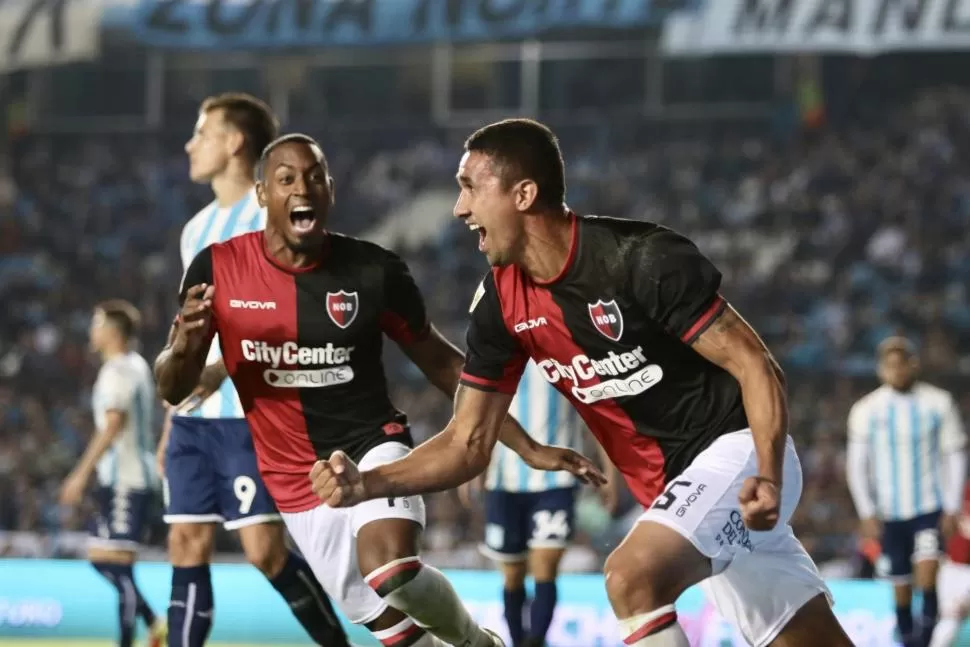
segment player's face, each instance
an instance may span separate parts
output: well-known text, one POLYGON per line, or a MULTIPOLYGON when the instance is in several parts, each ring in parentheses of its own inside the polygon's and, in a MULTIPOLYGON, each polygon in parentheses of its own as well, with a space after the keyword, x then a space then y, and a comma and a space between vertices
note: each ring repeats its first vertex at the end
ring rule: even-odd
POLYGON ((324 165, 323 153, 320 149, 305 142, 288 142, 272 150, 265 164, 263 181, 257 184, 257 193, 261 206, 266 207, 268 224, 279 232, 290 249, 297 252, 308 251, 322 241, 330 208, 333 203, 332 181, 324 165))
POLYGON ((200 114, 191 139, 185 144, 185 150, 189 158, 190 168, 190 177, 193 182, 204 183, 209 182, 217 175, 226 169, 232 156, 232 143, 230 139, 230 130, 224 120, 223 111, 219 109, 214 109, 200 114))
POLYGON ((494 266, 508 265, 514 262, 524 240, 524 215, 521 211, 520 186, 504 187, 501 178, 493 172, 494 166, 487 155, 478 151, 465 152, 460 162, 457 176, 460 192, 453 214, 463 220, 479 236, 479 250, 485 254, 490 264, 494 266))
POLYGON ((879 363, 878 372, 882 382, 897 390, 908 390, 912 385, 915 379, 918 367, 917 360, 900 351, 893 351, 887 353, 879 363))

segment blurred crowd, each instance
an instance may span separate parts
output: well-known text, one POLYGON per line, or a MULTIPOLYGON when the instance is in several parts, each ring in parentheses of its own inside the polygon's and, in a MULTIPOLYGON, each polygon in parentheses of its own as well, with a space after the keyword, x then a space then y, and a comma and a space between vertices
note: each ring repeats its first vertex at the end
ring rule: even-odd
MULTIPOLYGON (((844 479, 845 418, 853 400, 875 386, 873 348, 887 334, 904 333, 920 346, 925 378, 954 391, 967 415, 970 404, 970 144, 970 94, 936 89, 902 105, 884 104, 842 124, 782 133, 769 128, 696 132, 658 130, 654 124, 633 120, 559 130, 568 165, 568 202, 578 211, 658 221, 693 237, 724 271, 724 293, 762 334, 788 373, 792 431, 799 444, 806 477, 803 499, 793 524, 809 551, 832 572, 856 571, 855 517, 844 479)), ((142 352, 153 357, 166 337, 180 274, 177 245, 181 224, 211 198, 207 187, 190 185, 182 146, 190 124, 178 124, 185 131, 111 137, 25 135, 0 154, 0 449, 0 531, 36 531, 54 537, 83 527, 84 511, 68 515, 56 505, 57 487, 93 431, 88 402, 97 362, 87 349, 87 328, 93 304, 113 296, 131 300, 143 311, 142 352)), ((338 190, 332 228, 356 235, 371 231, 422 195, 454 196, 453 176, 463 134, 424 128, 363 136, 313 131, 325 144, 338 190)), ((466 228, 451 222, 422 241, 390 241, 408 260, 436 323, 451 339, 462 341, 469 300, 486 266, 466 228)), ((481 535, 481 511, 463 508, 454 492, 431 497, 427 541, 438 561, 451 566, 482 566, 474 548, 481 535)), ((408 412, 418 438, 432 434, 447 420, 450 404, 392 349, 387 357, 394 401, 408 412)), ((609 513, 587 492, 580 505, 580 537, 573 564, 576 569, 594 568, 638 513, 628 499, 609 513)), ((160 546, 165 532, 159 524, 150 540, 160 546)), ((17 551, 16 543, 0 541, 0 553, 17 551)))

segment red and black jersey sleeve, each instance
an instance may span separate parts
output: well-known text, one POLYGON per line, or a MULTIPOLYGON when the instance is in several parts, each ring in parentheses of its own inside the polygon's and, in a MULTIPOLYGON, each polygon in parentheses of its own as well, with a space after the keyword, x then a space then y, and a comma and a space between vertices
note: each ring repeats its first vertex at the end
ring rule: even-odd
POLYGON ((407 265, 398 255, 388 251, 384 260, 384 307, 380 319, 382 328, 386 335, 399 344, 408 344, 424 338, 431 329, 423 297, 413 278, 407 265))
POLYGON ((500 301, 492 273, 488 273, 477 290, 470 309, 471 320, 466 337, 467 350, 465 364, 461 377, 461 384, 482 390, 495 391, 511 395, 515 393, 528 358, 525 351, 511 334, 505 324, 500 301))
POLYGON ((688 344, 693 343, 719 315, 726 305, 719 293, 722 275, 709 259, 687 238, 667 229, 663 229, 645 237, 631 252, 631 266, 634 297, 647 316, 663 326, 668 332, 688 344))

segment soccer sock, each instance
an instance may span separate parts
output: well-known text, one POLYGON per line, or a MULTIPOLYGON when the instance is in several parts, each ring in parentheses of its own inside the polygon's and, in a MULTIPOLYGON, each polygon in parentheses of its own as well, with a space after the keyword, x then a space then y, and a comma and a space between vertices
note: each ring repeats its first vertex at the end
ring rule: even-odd
POLYGON ((536 581, 535 586, 535 594, 531 606, 530 615, 531 619, 529 633, 531 637, 535 638, 537 644, 544 644, 544 640, 552 621, 557 601, 557 586, 555 581, 544 582, 536 581))
POLYGON ((211 628, 213 617, 213 594, 209 565, 188 568, 178 567, 173 568, 171 597, 168 612, 169 633, 168 647, 203 647, 211 628))
POLYGON ((933 632, 929 647, 953 647, 961 628, 960 621, 952 617, 943 617, 937 624, 933 632))
POLYGON ((936 590, 934 589, 927 589, 922 592, 922 600, 923 600, 921 613, 920 628, 921 646, 925 647, 929 645, 938 617, 938 599, 936 590))
POLYGON ((504 614, 508 627, 513 646, 518 646, 522 641, 524 637, 523 622, 523 610, 526 599, 526 593, 524 588, 514 590, 504 589, 504 614))
POLYGON ((897 621, 897 629, 900 635, 900 639, 905 647, 910 647, 913 636, 913 630, 914 624, 910 605, 902 606, 897 605, 895 610, 897 621))
POLYGON ((387 629, 371 632, 374 637, 387 647, 449 647, 417 625, 409 616, 397 624, 387 629))
POLYGON ((119 577, 124 579, 130 582, 135 597, 136 615, 141 618, 149 628, 155 623, 156 616, 147 601, 145 600, 135 582, 133 571, 133 566, 129 564, 117 565, 116 571, 119 577))
POLYGON ((366 575, 365 580, 388 604, 411 617, 430 632, 448 644, 466 647, 494 647, 494 640, 474 622, 449 582, 440 571, 422 563, 419 557, 414 556, 395 560, 366 575))
MULTIPOLYGON (((92 564, 96 571, 104 577, 118 592, 119 608, 119 647, 132 647, 134 636, 135 621, 137 616, 137 607, 134 586, 130 577, 126 577, 123 573, 124 565, 107 562, 97 562, 92 564)), ((127 567, 130 574, 131 567, 127 567)))
POLYGON ((270 582, 288 603, 292 612, 308 634, 317 644, 329 647, 348 647, 347 637, 335 613, 329 598, 313 574, 308 564, 299 556, 291 552, 283 568, 270 582))
POLYGON ((625 619, 620 619, 621 634, 625 635, 623 642, 629 647, 691 647, 686 636, 677 621, 677 617, 674 605, 667 605, 657 610, 625 619))

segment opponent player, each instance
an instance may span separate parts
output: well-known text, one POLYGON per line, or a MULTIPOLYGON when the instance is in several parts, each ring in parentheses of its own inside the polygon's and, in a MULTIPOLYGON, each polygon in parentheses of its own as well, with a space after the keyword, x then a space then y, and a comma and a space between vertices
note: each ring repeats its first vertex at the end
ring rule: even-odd
MULTIPOLYGON (((543 647, 557 604, 557 579, 560 561, 572 536, 577 480, 570 472, 550 472, 531 469, 515 452, 500 444, 495 450, 484 478, 486 526, 481 552, 499 565, 504 581, 504 613, 514 647, 543 647), (526 604, 525 580, 528 573, 534 578, 534 598, 529 604, 529 623, 527 631, 523 624, 523 610, 526 604)), ((544 378, 533 362, 527 364, 509 412, 537 442, 580 449, 581 437, 577 417, 567 401, 544 378)))
POLYGON ((722 615, 734 621, 751 645, 842 647, 851 643, 832 612, 826 586, 788 524, 802 488, 800 464, 787 431, 787 405, 782 373, 760 338, 719 295, 721 274, 688 239, 653 223, 575 215, 565 205, 564 165, 556 138, 544 125, 518 118, 489 125, 469 137, 457 176, 461 189, 454 213, 479 235, 479 247, 493 267, 473 299, 467 359, 449 427, 400 461, 360 468, 340 452, 314 466, 312 477, 316 493, 333 506, 444 489, 474 477, 486 468, 498 431, 527 358, 533 358, 546 379, 567 395, 648 511, 606 562, 606 587, 627 644, 632 647, 688 647, 687 637, 676 621, 674 602, 687 587, 700 582, 722 615))
MULTIPOLYGON (((209 566, 217 521, 237 532, 247 559, 263 573, 285 600, 310 637, 326 647, 345 647, 348 642, 329 601, 304 560, 286 548, 282 522, 258 470, 251 436, 237 395, 221 361, 218 345, 213 344, 199 385, 192 397, 175 409, 157 450, 166 475, 166 522, 170 524, 169 551, 173 567, 171 600, 168 612, 171 647, 201 647, 211 628, 214 604, 209 566)), ((209 183, 216 198, 185 225, 181 238, 181 255, 184 270, 198 253, 212 243, 264 228, 266 214, 259 206, 254 187, 254 167, 263 148, 277 135, 278 123, 269 106, 246 94, 229 93, 209 98, 202 103, 194 134, 186 145, 192 181, 209 183)))
MULTIPOLYGON (((426 511, 419 497, 387 497, 344 511, 323 506, 311 490, 307 475, 316 459, 340 448, 367 465, 377 465, 408 454, 411 441, 406 418, 389 400, 382 362, 382 332, 395 340, 436 387, 450 394, 456 389, 463 356, 428 323, 422 298, 406 266, 396 255, 376 245, 326 232, 325 224, 333 202, 333 186, 321 148, 307 136, 292 135, 275 140, 263 152, 256 195, 268 211, 267 229, 208 247, 192 261, 183 283, 181 315, 168 346, 157 359, 155 373, 163 397, 171 403, 183 399, 198 381, 213 334, 217 332, 225 364, 239 393, 255 443, 260 469, 294 540, 351 622, 367 625, 386 646, 441 645, 433 635, 454 646, 493 647, 502 641, 474 623, 443 574, 420 561, 418 547, 426 511)), ((590 463, 569 449, 538 447, 516 424, 506 424, 506 436, 537 467, 598 475, 590 463)))
POLYGON ((938 587, 941 602, 941 617, 934 631, 929 647, 954 647, 963 622, 970 613, 970 483, 964 488, 962 511, 957 523, 953 536, 949 538, 947 549, 948 559, 941 565, 938 587))
POLYGON ((63 483, 60 496, 61 503, 70 507, 78 504, 91 477, 96 471, 99 485, 97 493, 98 511, 88 549, 88 558, 96 570, 119 592, 119 647, 132 647, 136 620, 140 617, 149 629, 149 647, 159 647, 165 637, 165 620, 155 615, 135 584, 133 569, 148 510, 159 483, 152 458, 152 434, 155 390, 150 367, 143 357, 130 348, 130 342, 140 323, 139 312, 126 301, 114 300, 97 305, 93 314, 89 334, 91 348, 101 356, 102 364, 92 391, 92 407, 96 431, 77 465, 63 483))
POLYGON ((918 360, 913 344, 903 337, 889 337, 878 347, 878 375, 883 385, 853 405, 848 418, 847 481, 861 522, 863 538, 880 540, 882 554, 876 562, 877 574, 892 580, 895 596, 897 625, 904 647, 925 647, 929 642, 937 619, 938 603, 936 584, 941 546, 941 530, 949 537, 954 531, 966 474, 966 439, 957 406, 951 393, 917 380, 918 360), (921 590, 923 603, 920 621, 916 627, 911 609, 912 579, 915 574, 915 586, 921 590))

